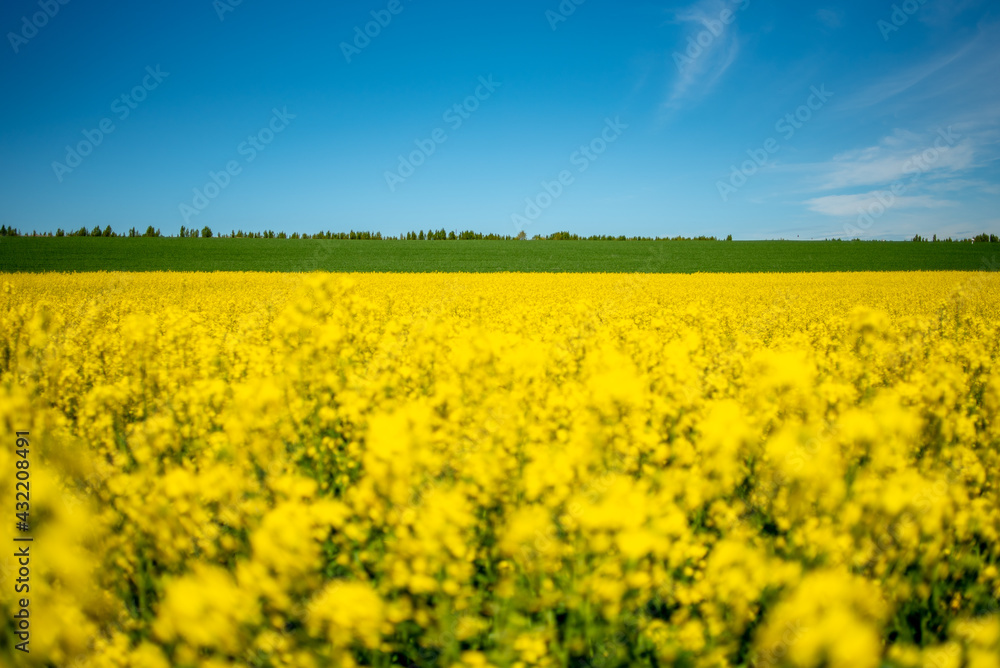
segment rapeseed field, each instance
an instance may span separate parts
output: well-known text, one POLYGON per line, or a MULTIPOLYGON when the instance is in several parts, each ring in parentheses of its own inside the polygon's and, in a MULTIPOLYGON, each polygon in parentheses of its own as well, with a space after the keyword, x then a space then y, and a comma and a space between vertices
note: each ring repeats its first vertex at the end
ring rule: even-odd
POLYGON ((18 559, 2 555, 5 661, 28 666, 90 667, 563 666, 738 666, 820 668, 1000 668, 1000 274, 930 273, 639 275, 547 274, 11 274, 0 278, 0 416, 8 443, 0 451, 0 497, 13 510, 15 470, 30 471, 27 532, 10 515, 0 532, 8 556, 16 536, 31 535, 31 654, 14 650, 18 559), (30 457, 15 452, 14 432, 30 432, 30 457))

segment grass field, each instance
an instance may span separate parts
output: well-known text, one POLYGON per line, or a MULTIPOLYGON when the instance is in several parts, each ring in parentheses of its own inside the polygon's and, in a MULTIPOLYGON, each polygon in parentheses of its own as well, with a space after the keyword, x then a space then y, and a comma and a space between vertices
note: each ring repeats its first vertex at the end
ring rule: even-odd
POLYGON ((996 265, 997 245, 964 243, 739 241, 731 242, 677 241, 544 241, 524 242, 460 241, 430 242, 245 239, 103 238, 62 237, 58 238, 0 237, 0 272, 171 271, 255 271, 278 272, 328 271, 345 272, 610 272, 634 273, 884 271, 978 270, 996 265))

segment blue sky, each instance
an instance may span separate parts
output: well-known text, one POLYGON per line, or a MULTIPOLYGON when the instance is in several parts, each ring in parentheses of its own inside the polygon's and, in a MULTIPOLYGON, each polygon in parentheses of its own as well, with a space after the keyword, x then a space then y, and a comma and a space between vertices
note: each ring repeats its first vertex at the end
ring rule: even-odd
POLYGON ((346 3, 185 0, 169 3, 12 0, 0 8, 0 84, 5 102, 0 111, 0 223, 41 231, 110 225, 118 231, 152 225, 174 235, 181 227, 300 231, 364 229, 393 234, 427 227, 531 235, 557 231, 654 236, 732 234, 736 238, 911 238, 915 233, 961 236, 1000 230, 1000 2, 983 0, 811 3, 703 0, 692 4, 595 0, 480 1, 384 0, 346 3))

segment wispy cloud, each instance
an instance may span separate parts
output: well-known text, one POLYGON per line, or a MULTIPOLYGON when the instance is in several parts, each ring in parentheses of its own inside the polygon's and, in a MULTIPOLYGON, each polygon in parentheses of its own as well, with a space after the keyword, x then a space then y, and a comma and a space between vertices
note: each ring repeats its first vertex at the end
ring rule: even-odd
POLYGON ((925 190, 936 193, 951 192, 973 189, 983 193, 994 195, 1000 194, 1000 184, 993 183, 978 179, 962 179, 958 178, 926 184, 925 190))
POLYGON ((672 21, 683 26, 683 36, 669 56, 670 67, 677 73, 667 95, 665 106, 669 108, 678 108, 695 103, 709 94, 740 54, 740 41, 737 26, 742 12, 750 6, 750 0, 701 0, 675 13, 672 21))
MULTIPOLYGON (((853 217, 877 204, 885 206, 888 199, 887 193, 883 191, 872 191, 866 193, 846 195, 837 195, 821 197, 808 200, 805 203, 810 210, 825 215, 843 217, 853 217)), ((895 197, 891 200, 891 205, 897 209, 923 209, 947 207, 957 205, 955 201, 937 199, 928 195, 907 196, 895 197)))
POLYGON ((898 181, 913 182, 951 176, 971 167, 974 163, 976 152, 972 140, 947 129, 942 129, 937 133, 923 137, 899 130, 884 139, 877 145, 845 152, 835 156, 826 165, 820 165, 820 190, 832 190, 856 187, 887 185, 898 181))
POLYGON ((958 205, 967 198, 979 194, 995 193, 995 187, 988 181, 967 177, 977 166, 977 144, 974 138, 962 135, 950 127, 924 135, 898 130, 883 139, 876 145, 839 154, 826 163, 807 166, 813 180, 813 192, 865 190, 861 192, 844 192, 809 198, 801 202, 811 211, 824 215, 841 217, 864 216, 866 212, 877 211, 879 217, 887 210, 929 210, 958 205))
POLYGON ((910 127, 938 128, 919 132, 898 129, 871 145, 840 152, 826 162, 796 165, 812 197, 801 202, 811 211, 830 216, 857 216, 861 212, 890 209, 915 213, 964 204, 973 198, 997 195, 1000 189, 985 173, 998 157, 1000 142, 1000 89, 987 84, 1000 66, 1000 52, 993 46, 1000 37, 999 24, 980 23, 970 38, 893 71, 882 73, 844 101, 839 110, 865 119, 875 115, 908 118, 910 127))
POLYGON ((882 74, 862 85, 854 95, 843 98, 840 108, 845 111, 866 110, 890 101, 895 103, 882 111, 893 113, 900 107, 911 112, 917 100, 926 101, 948 97, 954 107, 962 108, 958 101, 966 99, 982 101, 985 93, 987 99, 997 99, 997 87, 984 87, 983 83, 993 78, 1000 64, 1000 52, 995 46, 1000 37, 1000 24, 984 23, 979 26, 973 35, 952 41, 951 46, 938 50, 919 61, 882 74))
POLYGON ((895 72, 863 88, 843 104, 842 108, 848 110, 858 110, 874 106, 893 98, 913 88, 932 76, 968 54, 973 49, 973 44, 966 44, 956 50, 943 54, 935 56, 923 62, 900 71, 895 72))

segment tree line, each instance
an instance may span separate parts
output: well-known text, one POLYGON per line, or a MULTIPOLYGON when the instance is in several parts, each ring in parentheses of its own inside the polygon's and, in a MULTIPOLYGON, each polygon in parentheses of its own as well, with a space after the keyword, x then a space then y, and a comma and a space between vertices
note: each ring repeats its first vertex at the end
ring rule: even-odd
POLYGON ((1000 239, 997 235, 984 233, 969 239, 953 239, 949 237, 945 239, 939 240, 936 234, 930 239, 923 237, 919 234, 915 235, 911 241, 916 242, 930 242, 935 243, 940 241, 945 243, 960 242, 987 243, 1000 243, 1000 239))
MULTIPOLYGON (((268 230, 262 232, 233 230, 228 234, 215 234, 207 225, 200 230, 181 226, 177 238, 184 238, 295 239, 359 240, 372 241, 455 241, 476 240, 499 241, 527 240, 528 236, 522 230, 517 236, 477 232, 470 230, 460 231, 441 229, 412 231, 396 236, 367 231, 352 231, 345 232, 323 231, 312 233, 287 233, 268 230)), ((162 233, 160 229, 149 226, 144 233, 133 227, 125 234, 117 234, 109 225, 102 229, 98 225, 89 231, 86 226, 74 231, 67 231, 60 228, 54 232, 39 232, 23 233, 12 227, 0 226, 0 236, 62 237, 66 236, 95 237, 171 237, 162 233)), ((546 235, 533 235, 531 240, 566 241, 651 241, 684 240, 717 241, 715 236, 675 237, 656 237, 600 235, 583 236, 564 231, 546 235)), ((731 241, 733 236, 729 235, 726 240, 731 241)))
MULTIPOLYGON (((208 225, 200 230, 181 226, 177 238, 188 238, 313 239, 379 241, 452 241, 475 240, 502 241, 525 240, 529 238, 523 230, 517 236, 479 233, 470 230, 462 231, 448 231, 443 228, 413 231, 396 236, 366 231, 299 233, 288 234, 271 230, 260 232, 233 230, 228 234, 216 235, 208 225)), ((160 229, 149 225, 143 233, 133 227, 125 234, 117 234, 109 225, 103 228, 97 226, 89 230, 85 227, 72 231, 66 231, 60 228, 54 232, 39 232, 23 233, 15 228, 1 225, 0 236, 62 237, 67 236, 90 237, 170 237, 161 233, 160 229)), ((672 237, 656 237, 600 235, 583 236, 564 231, 545 235, 533 235, 531 240, 554 241, 721 241, 716 236, 672 237)), ((1000 243, 1000 236, 984 233, 971 238, 940 239, 935 235, 929 239, 918 234, 912 238, 911 242, 978 243, 1000 243)), ((732 241, 732 235, 728 235, 724 241, 732 241)))

